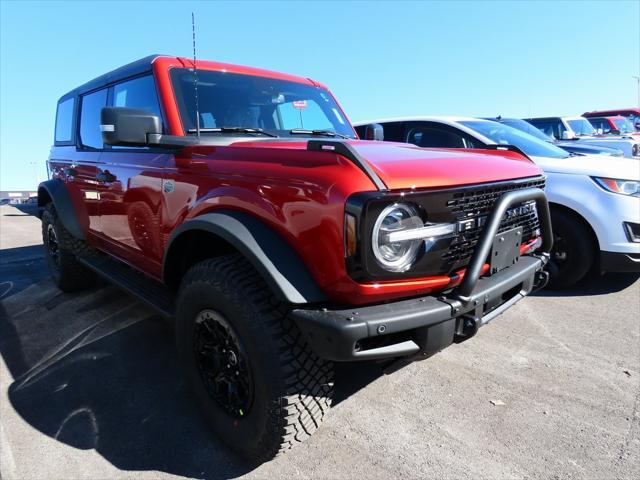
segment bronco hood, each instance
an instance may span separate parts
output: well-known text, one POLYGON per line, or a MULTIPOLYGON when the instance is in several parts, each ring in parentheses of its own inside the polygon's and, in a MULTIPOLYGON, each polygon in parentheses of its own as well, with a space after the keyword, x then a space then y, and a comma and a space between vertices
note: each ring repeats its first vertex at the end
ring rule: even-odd
MULTIPOLYGON (((404 143, 352 140, 344 141, 387 187, 392 190, 423 188, 444 187, 500 181, 542 175, 542 170, 529 160, 516 152, 460 149, 425 149, 404 143)), ((308 150, 308 141, 291 141, 263 140, 265 141, 237 142, 231 146, 259 148, 280 148, 308 150)), ((331 145, 344 142, 331 139, 313 139, 310 143, 331 145)), ((321 148, 328 154, 332 154, 331 148, 321 148)))

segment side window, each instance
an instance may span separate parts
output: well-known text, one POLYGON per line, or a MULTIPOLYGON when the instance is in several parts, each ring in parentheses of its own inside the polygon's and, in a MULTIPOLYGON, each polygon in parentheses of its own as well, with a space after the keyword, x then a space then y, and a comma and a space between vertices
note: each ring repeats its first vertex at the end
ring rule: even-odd
POLYGON ((418 127, 410 128, 407 135, 406 142, 411 143, 424 148, 475 148, 479 146, 479 142, 475 141, 470 137, 462 132, 458 132, 453 129, 443 128, 432 126, 427 127, 418 127))
POLYGON ((59 103, 57 107, 55 130, 55 136, 54 138, 55 142, 70 142, 72 139, 73 124, 72 126, 75 101, 74 96, 59 103))
POLYGON ((558 127, 558 123, 550 121, 535 121, 537 122, 532 122, 534 126, 550 137, 557 139, 561 139, 561 135, 558 127))
POLYGON ((558 121, 555 127, 556 127, 556 138, 558 139, 562 139, 563 137, 563 133, 567 131, 566 127, 562 121, 558 121))
POLYGON ((98 149, 102 149, 103 145, 100 127, 100 116, 102 108, 106 107, 107 99, 107 89, 103 89, 83 96, 81 102, 80 129, 80 141, 83 146, 98 149))
POLYGON ((589 119, 589 121, 595 129, 601 129, 603 133, 607 133, 610 132, 610 126, 608 122, 602 119, 589 119))
POLYGON ((162 118, 155 83, 153 77, 149 75, 114 85, 113 96, 113 107, 125 107, 139 109, 152 113, 162 118))
POLYGON ((391 141, 402 142, 406 139, 403 138, 404 128, 404 122, 390 122, 383 124, 384 134, 384 141, 391 141))
MULTIPOLYGON (((386 123, 382 123, 383 130, 384 136, 383 141, 389 141, 404 142, 404 122, 390 122, 386 123)), ((360 139, 364 139, 366 131, 366 124, 361 126, 355 127, 356 132, 357 132, 360 139)))

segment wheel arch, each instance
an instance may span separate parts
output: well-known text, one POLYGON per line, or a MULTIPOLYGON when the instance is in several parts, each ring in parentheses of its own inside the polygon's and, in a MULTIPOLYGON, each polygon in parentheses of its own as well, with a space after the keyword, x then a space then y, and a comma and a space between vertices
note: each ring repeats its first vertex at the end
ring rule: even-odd
POLYGON ((573 209, 564 205, 557 203, 553 202, 549 202, 550 210, 562 211, 567 214, 572 216, 584 225, 590 233, 591 239, 595 247, 596 251, 599 251, 600 249, 598 237, 595 231, 589 222, 580 213, 573 209))
POLYGON ((258 219, 246 213, 231 211, 221 211, 213 213, 207 213, 186 221, 175 230, 168 241, 163 261, 162 276, 164 283, 173 289, 177 289, 184 273, 194 264, 205 259, 234 252, 238 252, 250 262, 280 300, 295 304, 315 303, 327 300, 325 296, 298 255, 277 232, 258 219))
POLYGON ((52 179, 47 181, 40 183, 38 187, 38 206, 42 208, 51 202, 54 206, 58 217, 67 231, 74 237, 82 240, 86 239, 85 234, 78 220, 71 196, 63 181, 59 179, 52 179))

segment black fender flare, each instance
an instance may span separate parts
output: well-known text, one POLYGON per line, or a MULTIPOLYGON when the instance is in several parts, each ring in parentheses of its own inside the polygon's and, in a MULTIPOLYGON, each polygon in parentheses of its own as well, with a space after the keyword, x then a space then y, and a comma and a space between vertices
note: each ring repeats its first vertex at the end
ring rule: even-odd
POLYGON ((58 217, 67 231, 74 237, 82 240, 86 240, 85 234, 79 223, 75 209, 70 194, 62 180, 58 179, 52 179, 40 183, 38 187, 38 207, 45 207, 49 198, 54 206, 58 217))
POLYGON ((279 234, 260 220, 246 213, 225 210, 201 215, 185 222, 173 232, 167 244, 163 261, 162 276, 167 282, 167 261, 173 242, 185 232, 199 230, 214 234, 226 241, 238 250, 255 268, 279 299, 294 304, 302 304, 323 302, 327 299, 298 255, 279 234))

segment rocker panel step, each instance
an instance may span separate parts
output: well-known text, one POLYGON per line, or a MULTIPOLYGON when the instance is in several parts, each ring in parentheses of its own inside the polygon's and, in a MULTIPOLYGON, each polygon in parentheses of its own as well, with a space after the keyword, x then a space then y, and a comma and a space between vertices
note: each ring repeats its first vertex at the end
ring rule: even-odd
POLYGON ((162 315, 166 317, 172 317, 175 311, 174 296, 172 292, 159 282, 139 272, 119 261, 111 258, 104 254, 100 253, 96 253, 90 256, 81 256, 77 259, 83 264, 111 283, 121 288, 145 303, 162 315))

